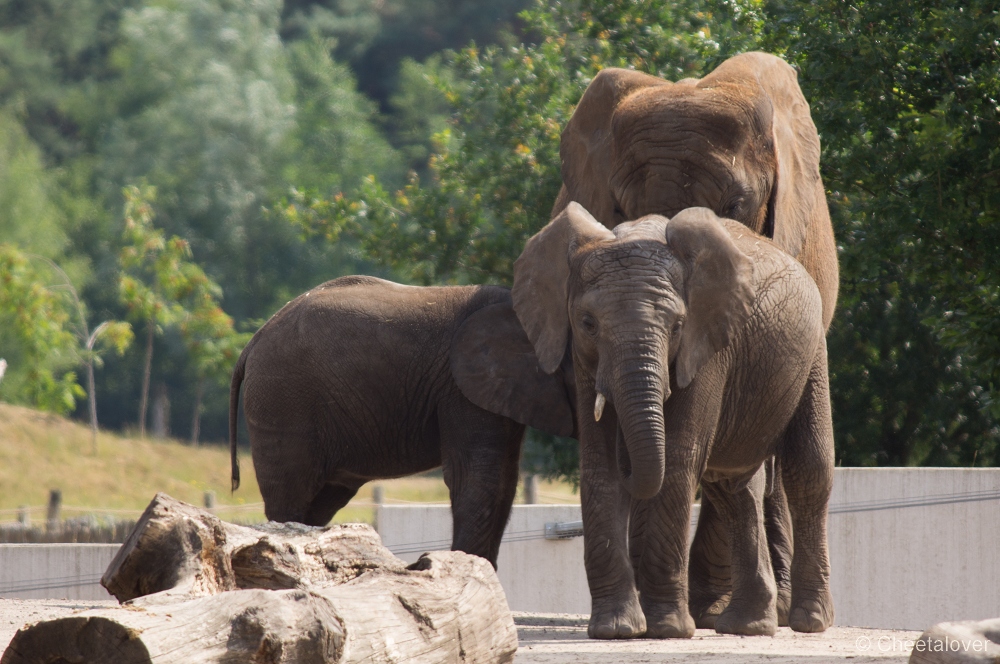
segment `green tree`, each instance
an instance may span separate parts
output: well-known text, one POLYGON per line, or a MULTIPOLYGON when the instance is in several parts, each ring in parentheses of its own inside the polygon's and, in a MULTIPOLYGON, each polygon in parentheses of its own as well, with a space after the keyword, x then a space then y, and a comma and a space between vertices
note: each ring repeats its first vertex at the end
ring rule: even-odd
POLYGON ((195 369, 196 385, 190 440, 193 445, 200 444, 200 426, 206 380, 213 380, 228 385, 228 380, 241 351, 253 333, 240 333, 235 331, 232 318, 224 312, 218 302, 222 294, 217 285, 206 279, 197 285, 190 297, 193 303, 179 323, 181 333, 195 369))
POLYGON ((96 391, 94 375, 95 366, 99 367, 103 365, 101 353, 110 346, 115 349, 118 355, 122 355, 131 343, 134 337, 131 327, 126 321, 106 320, 100 323, 91 331, 87 322, 86 308, 71 278, 60 266, 50 259, 38 255, 28 254, 29 258, 44 262, 60 281, 56 284, 49 286, 49 290, 59 290, 65 293, 69 299, 69 304, 75 316, 71 315, 69 324, 80 346, 79 353, 86 370, 89 414, 92 437, 93 454, 97 453, 96 440, 98 428, 96 391))
POLYGON ((140 436, 144 436, 154 337, 168 327, 177 326, 183 338, 196 376, 195 401, 193 410, 191 441, 199 443, 200 421, 206 379, 220 379, 229 373, 250 334, 235 332, 232 318, 221 309, 222 289, 193 261, 189 244, 175 235, 168 240, 165 233, 153 225, 155 189, 130 186, 125 189, 125 244, 121 255, 122 271, 119 281, 121 297, 135 319, 146 324, 146 343, 139 417, 140 436))
POLYGON ((6 399, 27 403, 41 409, 64 414, 74 408, 76 399, 85 395, 82 389, 77 383, 76 374, 72 369, 80 360, 76 341, 70 329, 70 315, 62 294, 44 285, 44 276, 32 264, 28 256, 10 244, 0 244, 0 314, 8 321, 14 338, 19 344, 15 357, 7 356, 8 368, 0 387, 6 399))
POLYGON ((119 278, 119 295, 134 321, 145 324, 146 333, 145 356, 138 421, 140 437, 144 437, 153 351, 154 336, 166 327, 178 324, 188 313, 181 300, 201 290, 218 290, 217 286, 209 280, 199 266, 190 261, 191 253, 188 242, 174 235, 168 241, 164 232, 154 227, 152 203, 155 193, 154 189, 131 186, 125 189, 125 229, 123 235, 125 242, 121 252, 122 271, 119 278))
POLYGON ((1000 297, 1000 150, 1000 53, 1000 12, 993 2, 974 2, 951 6, 925 0, 910 3, 903 13, 896 4, 882 0, 844 3, 825 1, 777 4, 764 45, 782 52, 801 69, 800 80, 823 140, 822 166, 842 254, 842 296, 830 338, 831 378, 839 456, 847 464, 997 464, 1000 456, 996 389, 1000 388, 1000 329, 995 311, 1000 297))

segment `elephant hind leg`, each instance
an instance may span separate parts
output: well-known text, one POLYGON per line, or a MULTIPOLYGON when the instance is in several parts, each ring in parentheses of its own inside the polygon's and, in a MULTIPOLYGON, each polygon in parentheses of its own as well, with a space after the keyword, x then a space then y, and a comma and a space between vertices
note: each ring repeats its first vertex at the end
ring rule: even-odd
POLYGON ((780 468, 780 460, 775 460, 771 489, 764 499, 764 514, 768 545, 777 589, 778 626, 788 626, 788 617, 791 601, 791 564, 793 552, 792 523, 780 468))
POLYGON ((348 486, 341 484, 328 483, 321 489, 307 509, 303 522, 307 525, 314 526, 325 526, 339 510, 346 506, 359 490, 360 486, 348 486))
POLYGON ((708 491, 703 490, 697 527, 691 547, 688 572, 689 582, 689 609, 698 629, 715 629, 715 621, 729 603, 732 589, 731 566, 731 544, 724 519, 714 504, 708 491))
POLYGON ((284 430, 275 432, 252 428, 250 434, 254 466, 260 491, 264 501, 266 518, 273 521, 307 523, 311 506, 325 487, 325 477, 321 476, 320 465, 310 452, 314 448, 312 435, 284 430))
POLYGON ((713 623, 719 633, 750 635, 773 635, 777 628, 776 589, 765 532, 763 500, 765 489, 764 471, 760 468, 747 484, 738 481, 735 487, 727 482, 703 482, 703 502, 706 496, 719 512, 728 532, 731 551, 732 592, 730 601, 713 623))
POLYGON ((825 344, 825 339, 811 369, 804 393, 797 410, 787 428, 779 450, 781 473, 791 516, 794 547, 791 568, 791 604, 789 614, 789 625, 793 630, 803 632, 822 632, 833 624, 834 610, 830 588, 830 566, 827 538, 827 508, 832 486, 834 466, 834 447, 825 344))

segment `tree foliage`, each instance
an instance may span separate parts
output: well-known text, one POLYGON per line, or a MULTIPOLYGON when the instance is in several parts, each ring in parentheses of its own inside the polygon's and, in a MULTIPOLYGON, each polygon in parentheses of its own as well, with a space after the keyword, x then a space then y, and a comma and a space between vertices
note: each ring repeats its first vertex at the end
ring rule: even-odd
MULTIPOLYGON (((228 399, 219 382, 242 337, 291 297, 317 283, 350 272, 390 274, 413 283, 506 283, 525 239, 545 223, 559 187, 558 137, 589 80, 603 66, 631 67, 673 80, 704 74, 732 54, 758 48, 778 53, 795 65, 823 142, 822 169, 841 254, 841 295, 829 342, 838 461, 847 464, 997 464, 1000 367, 997 194, 1000 74, 997 9, 983 0, 953 6, 918 0, 902 11, 889 0, 686 0, 431 1, 362 0, 0 0, 0 239, 7 244, 1 277, 10 285, 0 317, 0 353, 12 363, 2 385, 4 398, 63 407, 80 394, 64 378, 89 357, 79 332, 128 315, 117 289, 123 248, 123 187, 142 182, 158 189, 156 212, 166 252, 175 235, 181 256, 226 293, 226 312, 210 286, 163 305, 185 310, 156 339, 152 370, 172 392, 174 428, 204 401, 206 438, 224 438, 228 399), (14 320, 32 311, 73 338, 40 328, 38 348, 14 320), (52 379, 29 395, 25 358, 34 353, 52 379), (65 283, 77 288, 82 307, 75 309, 65 283)), ((98 378, 103 422, 117 427, 133 421, 145 356, 138 348, 120 357, 110 354, 98 378)), ((573 473, 575 445, 533 434, 526 457, 534 468, 573 473)))
MULTIPOLYGON (((167 239, 165 232, 154 226, 152 205, 155 195, 154 189, 131 186, 125 189, 125 241, 121 254, 122 271, 119 278, 120 295, 134 320, 146 324, 147 338, 139 421, 140 432, 144 433, 154 336, 170 326, 178 326, 190 354, 199 386, 199 401, 202 382, 206 377, 217 378, 233 365, 249 335, 235 333, 232 319, 219 305, 223 290, 191 258, 191 250, 187 241, 175 235, 167 239)), ((195 405, 196 421, 201 404, 195 405)))
MULTIPOLYGON (((526 239, 545 223, 559 187, 558 137, 576 102, 595 71, 605 66, 629 67, 672 79, 702 75, 734 53, 760 48, 780 53, 796 65, 824 144, 822 166, 841 250, 841 297, 829 343, 838 461, 847 465, 997 463, 997 412, 990 412, 1000 358, 996 325, 997 187, 998 77, 996 12, 985 3, 946 10, 924 1, 903 18, 891 2, 814 3, 696 2, 669 3, 652 0, 631 3, 554 3, 521 14, 529 29, 541 36, 537 44, 464 50, 447 60, 451 77, 432 77, 453 108, 452 125, 438 136, 438 152, 431 157, 429 182, 412 181, 396 194, 370 178, 355 198, 317 199, 301 193, 289 202, 288 216, 308 233, 357 237, 365 253, 414 283, 510 281, 511 266, 526 239)), ((576 460, 540 436, 552 472, 571 473, 576 460)))
POLYGON ((895 3, 879 0, 860 2, 787 3, 774 10, 781 19, 764 43, 801 67, 801 82, 823 140, 822 165, 841 249, 841 301, 829 343, 839 456, 848 464, 994 464, 998 462, 997 391, 1000 386, 1000 332, 995 311, 1000 293, 1000 190, 997 179, 1000 168, 1000 15, 994 3, 977 2, 948 6, 925 0, 911 3, 902 14, 895 3))
POLYGON ((44 286, 45 278, 31 262, 29 257, 12 245, 0 243, 0 313, 10 324, 5 337, 11 334, 20 344, 14 357, 7 356, 8 369, 0 386, 0 393, 7 399, 24 402, 41 409, 65 414, 73 409, 77 399, 86 395, 78 383, 74 368, 80 361, 76 340, 71 330, 71 316, 62 293, 44 286))

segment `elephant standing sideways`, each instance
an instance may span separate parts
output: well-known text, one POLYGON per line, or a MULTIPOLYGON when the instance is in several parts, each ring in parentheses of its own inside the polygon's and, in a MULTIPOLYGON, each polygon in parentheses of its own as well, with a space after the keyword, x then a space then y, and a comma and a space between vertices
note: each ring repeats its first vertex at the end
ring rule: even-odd
MULTIPOLYGON (((581 204, 607 228, 649 214, 673 215, 695 205, 710 208, 721 216, 737 220, 756 233, 767 237, 801 263, 817 284, 822 301, 824 329, 831 322, 839 289, 837 252, 819 168, 820 142, 794 70, 780 58, 762 53, 747 53, 732 57, 702 79, 686 79, 674 83, 634 71, 612 68, 602 70, 589 85, 561 137, 563 187, 551 213, 554 218, 572 200, 581 204)), ((703 499, 700 521, 692 552, 692 608, 700 627, 710 627, 727 599, 729 547, 710 499, 703 499)), ((766 500, 767 525, 779 591, 779 614, 784 622, 789 599, 791 536, 779 473, 772 492, 766 500)))
POLYGON ((656 214, 608 230, 576 203, 572 203, 529 241, 514 267, 513 305, 545 371, 559 370, 568 344, 572 353, 581 455, 581 488, 585 541, 585 564, 592 597, 589 635, 599 638, 690 637, 696 628, 688 607, 687 532, 692 498, 699 482, 721 517, 732 545, 732 599, 714 622, 718 632, 772 635, 777 626, 776 589, 763 528, 761 466, 774 455, 779 461, 796 538, 791 570, 790 626, 798 631, 821 631, 832 623, 825 513, 832 483, 834 461, 822 300, 813 280, 789 255, 735 221, 719 218, 708 208, 687 208, 669 220, 656 214), (640 522, 636 536, 629 540, 630 517, 640 522))
POLYGON ((413 288, 369 277, 346 277, 322 284, 288 303, 255 334, 239 358, 231 382, 230 441, 234 490, 239 484, 236 419, 241 385, 256 474, 268 519, 324 526, 368 480, 398 477, 442 466, 453 508, 453 548, 484 557, 494 564, 515 494, 520 450, 526 424, 560 435, 574 434, 574 415, 566 386, 573 379, 558 371, 553 376, 540 371, 532 348, 512 309, 509 289, 491 286, 413 288))

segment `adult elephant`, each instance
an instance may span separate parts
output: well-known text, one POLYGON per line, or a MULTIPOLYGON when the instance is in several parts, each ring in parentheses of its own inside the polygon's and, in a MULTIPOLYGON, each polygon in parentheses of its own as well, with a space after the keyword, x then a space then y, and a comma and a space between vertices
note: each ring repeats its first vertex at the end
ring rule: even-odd
MULTIPOLYGON (((607 228, 651 213, 671 217, 685 208, 700 206, 737 221, 774 242, 801 263, 820 289, 823 325, 828 329, 837 300, 838 266, 836 247, 819 168, 820 142, 793 68, 773 55, 755 52, 732 57, 704 78, 671 82, 631 70, 611 68, 602 70, 589 85, 563 133, 560 146, 563 185, 550 217, 555 218, 572 200, 579 203, 607 228)), ((699 627, 711 627, 729 597, 729 546, 713 503, 703 496, 701 518, 692 549, 691 608, 699 627)), ((780 473, 775 472, 766 505, 768 534, 778 587, 779 621, 786 625, 790 588, 791 533, 780 473)))

